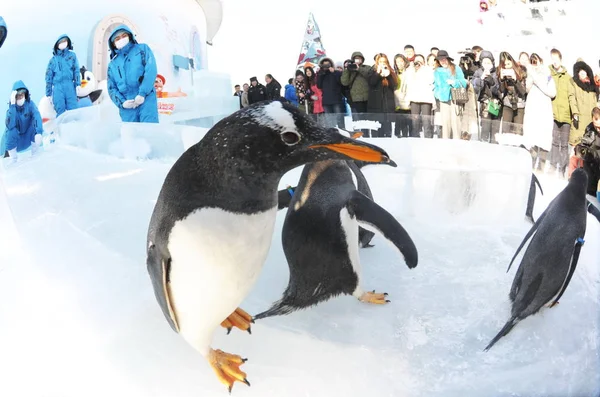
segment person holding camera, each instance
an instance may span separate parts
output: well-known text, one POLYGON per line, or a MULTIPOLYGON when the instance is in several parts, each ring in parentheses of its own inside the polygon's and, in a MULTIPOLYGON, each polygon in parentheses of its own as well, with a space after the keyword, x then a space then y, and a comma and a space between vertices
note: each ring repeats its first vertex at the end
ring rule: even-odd
MULTIPOLYGON (((351 108, 353 119, 355 121, 364 119, 364 115, 367 111, 367 107, 369 96, 369 85, 367 80, 371 67, 364 64, 365 58, 361 52, 355 51, 352 55, 341 77, 341 84, 347 88, 347 98, 351 108)), ((369 137, 369 130, 362 130, 364 137, 369 137)))
POLYGON ((368 112, 377 114, 375 119, 381 123, 381 128, 378 132, 379 137, 391 137, 391 122, 389 115, 393 116, 395 108, 395 97, 394 92, 397 88, 399 84, 399 80, 386 55, 382 53, 376 54, 375 65, 370 69, 368 81, 370 89, 369 91, 368 112))
POLYGON ((317 87, 322 90, 322 100, 323 108, 325 113, 335 115, 327 122, 332 126, 342 126, 344 114, 345 114, 343 102, 341 78, 342 72, 335 70, 333 61, 329 58, 324 58, 319 62, 320 69, 317 74, 317 87))
POLYGON ((503 109, 502 112, 502 123, 503 133, 511 133, 521 135, 523 134, 523 122, 525 110, 525 104, 527 92, 526 75, 526 69, 518 65, 512 56, 507 52, 500 52, 500 58, 498 72, 497 72, 500 85, 499 89, 502 100, 503 109))
POLYGON ((600 201, 600 107, 594 107, 591 112, 592 121, 586 127, 580 142, 576 147, 581 151, 584 163, 583 166, 588 175, 588 184, 587 193, 593 196, 596 195, 600 201))
POLYGON ((480 140, 491 143, 496 141, 494 136, 499 130, 499 119, 501 103, 499 97, 499 84, 498 77, 494 63, 494 58, 491 52, 487 51, 482 51, 480 55, 481 68, 474 74, 472 83, 479 105, 479 112, 481 119, 481 129, 480 140))

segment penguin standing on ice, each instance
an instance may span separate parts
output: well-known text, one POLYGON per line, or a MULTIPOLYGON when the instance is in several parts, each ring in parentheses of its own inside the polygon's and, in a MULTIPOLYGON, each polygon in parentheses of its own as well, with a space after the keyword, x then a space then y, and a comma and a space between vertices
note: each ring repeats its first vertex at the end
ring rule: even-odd
POLYGON ((583 243, 586 229, 587 213, 590 209, 586 196, 588 177, 583 169, 576 169, 572 174, 568 184, 551 202, 526 235, 509 264, 508 271, 519 252, 531 237, 531 242, 527 248, 514 279, 509 295, 512 305, 511 316, 505 325, 484 350, 489 350, 499 339, 508 334, 517 323, 529 316, 535 314, 546 305, 551 308, 556 305, 569 284, 575 270, 583 243))
POLYGON ((417 266, 418 260, 417 250, 409 235, 394 217, 364 194, 358 191, 352 168, 359 169, 354 162, 327 160, 305 166, 298 185, 290 203, 282 231, 282 243, 290 271, 289 284, 282 297, 270 309, 255 316, 254 320, 284 314, 315 305, 341 294, 352 295, 363 302, 382 304, 388 302, 385 293, 365 292, 361 286, 361 271, 358 240, 359 224, 371 231, 379 232, 397 248, 404 257, 407 265, 411 269, 417 266))
POLYGON ((157 300, 170 326, 209 361, 218 378, 231 391, 235 381, 249 383, 240 367, 246 360, 239 356, 210 348, 213 333, 219 326, 249 330, 252 318, 238 307, 250 291, 258 277, 269 250, 277 211, 277 186, 284 173, 307 162, 335 159, 355 159, 380 163, 390 162, 387 153, 376 146, 350 139, 331 129, 321 128, 295 107, 276 101, 264 101, 238 111, 220 121, 197 143, 183 153, 166 176, 151 218, 147 238, 147 266, 157 300))

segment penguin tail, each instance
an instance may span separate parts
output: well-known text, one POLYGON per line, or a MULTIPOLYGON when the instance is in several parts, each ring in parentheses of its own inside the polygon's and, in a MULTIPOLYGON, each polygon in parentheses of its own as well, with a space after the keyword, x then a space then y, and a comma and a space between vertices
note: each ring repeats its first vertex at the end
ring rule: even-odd
POLYGON ((539 189, 542 195, 544 195, 544 193, 540 183, 536 175, 532 173, 534 181, 537 186, 539 189))
POLYGON ((519 321, 516 317, 512 317, 504 326, 499 332, 490 342, 483 351, 487 351, 493 347, 502 337, 506 336, 519 321))
POLYGON ((282 299, 274 304, 271 308, 265 311, 253 316, 253 320, 258 320, 273 316, 286 315, 298 309, 298 308, 286 304, 282 299))

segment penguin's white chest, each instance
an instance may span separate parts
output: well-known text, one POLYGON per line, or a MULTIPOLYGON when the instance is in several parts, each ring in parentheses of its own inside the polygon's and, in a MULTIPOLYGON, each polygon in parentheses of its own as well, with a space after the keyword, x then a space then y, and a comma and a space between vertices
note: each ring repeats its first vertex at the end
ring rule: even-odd
POLYGON ((361 266, 359 254, 359 245, 358 241, 359 235, 359 225, 356 218, 351 217, 346 207, 341 209, 340 214, 341 228, 345 236, 348 250, 348 256, 351 262, 353 268, 360 281, 361 271, 361 266))
POLYGON ((184 219, 175 223, 169 236, 168 250, 171 256, 171 266, 169 292, 182 336, 193 346, 202 353, 206 353, 215 328, 238 307, 250 291, 259 275, 269 250, 277 211, 277 207, 264 212, 250 215, 233 213, 214 208, 196 210, 184 219))

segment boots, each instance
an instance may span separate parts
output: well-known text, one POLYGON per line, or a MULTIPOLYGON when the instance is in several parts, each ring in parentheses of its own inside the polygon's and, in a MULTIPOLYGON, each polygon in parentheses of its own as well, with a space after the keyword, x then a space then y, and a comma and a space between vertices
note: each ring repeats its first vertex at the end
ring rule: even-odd
POLYGON ((42 141, 42 138, 40 134, 36 134, 34 140, 31 144, 31 155, 33 156, 38 152, 40 145, 42 141))

